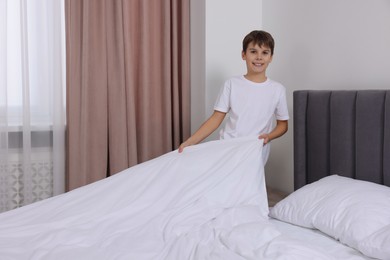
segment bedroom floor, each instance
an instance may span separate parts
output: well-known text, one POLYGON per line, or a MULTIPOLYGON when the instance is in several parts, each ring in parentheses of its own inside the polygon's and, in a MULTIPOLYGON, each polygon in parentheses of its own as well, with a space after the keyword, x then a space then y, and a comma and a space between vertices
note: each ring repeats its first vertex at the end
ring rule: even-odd
POLYGON ((273 207, 277 203, 283 199, 288 196, 288 193, 283 192, 276 189, 272 188, 268 186, 267 187, 266 186, 267 190, 268 201, 269 207, 273 207))

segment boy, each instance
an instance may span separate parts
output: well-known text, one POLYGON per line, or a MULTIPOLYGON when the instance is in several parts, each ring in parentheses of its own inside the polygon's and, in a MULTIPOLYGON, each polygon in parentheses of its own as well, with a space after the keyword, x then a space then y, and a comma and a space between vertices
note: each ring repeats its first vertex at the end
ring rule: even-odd
POLYGON ((201 126, 193 135, 180 145, 179 152, 181 153, 185 147, 199 143, 207 137, 218 128, 224 119, 227 113, 230 113, 225 126, 220 133, 220 139, 227 139, 245 136, 257 135, 259 139, 263 139, 264 144, 263 153, 263 161, 265 166, 269 153, 269 145, 266 145, 272 140, 281 136, 287 132, 289 115, 286 100, 286 88, 279 83, 267 78, 266 73, 266 69, 272 60, 274 51, 274 39, 268 32, 262 31, 252 31, 244 38, 243 42, 242 59, 246 61, 247 73, 243 76, 236 76, 226 81, 220 92, 215 104, 213 113, 201 126), (274 116, 276 119, 276 125, 274 128, 274 116))

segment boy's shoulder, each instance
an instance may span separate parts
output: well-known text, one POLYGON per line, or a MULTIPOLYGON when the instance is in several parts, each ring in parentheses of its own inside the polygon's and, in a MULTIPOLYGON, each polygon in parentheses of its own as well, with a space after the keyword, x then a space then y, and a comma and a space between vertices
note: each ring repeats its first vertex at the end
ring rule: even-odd
POLYGON ((238 82, 242 81, 244 77, 241 75, 235 75, 237 76, 233 76, 227 79, 225 82, 238 82))
POLYGON ((279 82, 269 78, 267 78, 267 82, 268 81, 270 85, 284 89, 285 88, 283 84, 279 82))

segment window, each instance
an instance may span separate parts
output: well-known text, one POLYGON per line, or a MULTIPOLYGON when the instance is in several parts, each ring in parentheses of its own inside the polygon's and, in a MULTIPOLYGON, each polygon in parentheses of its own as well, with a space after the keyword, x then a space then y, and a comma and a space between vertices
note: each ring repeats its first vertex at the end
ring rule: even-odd
MULTIPOLYGON (((1 50, 2 74, 0 100, 1 109, 0 113, 2 125, 5 121, 7 126, 17 128, 27 121, 34 128, 47 128, 53 125, 53 109, 55 100, 54 96, 60 96, 64 99, 64 85, 65 65, 65 41, 65 36, 63 12, 52 12, 54 5, 63 5, 62 1, 47 0, 43 1, 3 1, 1 2, 3 13, 6 9, 6 14, 2 13, 1 30, 1 50), (57 22, 53 22, 58 14, 63 18, 57 22), (61 38, 61 43, 56 42, 61 38)), ((64 6, 59 6, 62 11, 64 6)), ((64 100, 61 103, 65 104, 64 100)))

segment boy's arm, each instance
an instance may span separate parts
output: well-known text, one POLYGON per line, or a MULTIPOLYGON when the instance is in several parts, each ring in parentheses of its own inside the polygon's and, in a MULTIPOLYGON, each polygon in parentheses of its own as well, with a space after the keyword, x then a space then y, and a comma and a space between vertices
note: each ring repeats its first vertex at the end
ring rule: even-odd
POLYGON ((180 145, 178 150, 180 154, 181 153, 185 147, 192 145, 197 144, 203 140, 207 137, 218 128, 224 119, 226 115, 226 113, 218 111, 215 110, 214 112, 201 126, 193 135, 180 145))
POLYGON ((266 134, 261 134, 259 137, 259 139, 264 139, 264 144, 266 144, 272 140, 277 138, 281 136, 287 132, 288 128, 288 121, 286 120, 277 120, 276 126, 275 127, 270 133, 266 134))

